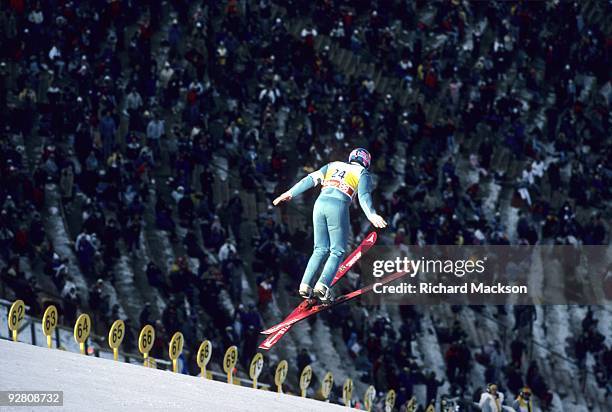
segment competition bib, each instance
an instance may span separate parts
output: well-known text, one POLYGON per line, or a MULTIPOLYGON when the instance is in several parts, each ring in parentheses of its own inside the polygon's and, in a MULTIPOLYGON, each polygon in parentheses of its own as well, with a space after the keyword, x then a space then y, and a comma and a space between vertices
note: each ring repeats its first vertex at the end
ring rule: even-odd
POLYGON ((323 188, 331 187, 340 191, 352 199, 354 196, 358 186, 360 175, 364 167, 357 165, 349 164, 341 162, 333 162, 329 164, 325 177, 322 184, 323 188))

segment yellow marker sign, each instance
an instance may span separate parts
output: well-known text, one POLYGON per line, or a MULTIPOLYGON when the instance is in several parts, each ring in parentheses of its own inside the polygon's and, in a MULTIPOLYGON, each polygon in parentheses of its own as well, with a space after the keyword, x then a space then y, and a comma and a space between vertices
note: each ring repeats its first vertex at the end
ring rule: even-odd
POLYGON ((169 349, 169 356, 172 361, 173 366, 173 370, 175 373, 178 372, 178 365, 177 360, 183 350, 184 340, 183 336, 181 332, 175 332, 170 342, 169 349))
POLYGON ((300 380, 299 384, 301 392, 301 397, 306 397, 306 392, 312 380, 312 368, 310 365, 306 365, 308 366, 305 366, 300 376, 300 380))
POLYGON ((230 346, 227 350, 224 356, 223 363, 223 367, 225 372, 227 373, 228 383, 232 383, 233 370, 237 362, 238 351, 236 346, 230 346))
POLYGON ((113 350, 113 354, 114 360, 118 360, 118 350, 125 336, 125 325, 124 321, 119 319, 114 322, 111 326, 108 336, 108 341, 109 345, 113 350))
POLYGON ((406 412, 415 412, 417 408, 416 398, 414 397, 412 397, 406 404, 405 406, 406 412))
POLYGON ((364 395, 364 405, 366 409, 366 411, 370 412, 372 408, 374 400, 376 395, 376 391, 374 387, 375 386, 369 386, 366 391, 364 395))
POLYGON ((385 412, 391 412, 393 409, 395 405, 396 398, 396 394, 394 390, 393 389, 389 390, 389 391, 386 396, 385 403, 385 412))
POLYGON ((333 387, 333 376, 331 372, 327 372, 323 379, 321 389, 321 393, 325 401, 327 401, 333 387))
POLYGON ((156 369, 157 368, 157 364, 155 358, 149 356, 145 359, 144 364, 145 367, 156 369))
POLYGON ((9 329, 12 331, 12 337, 13 341, 17 342, 19 329, 21 323, 25 316, 25 305, 23 300, 16 300, 12 305, 9 311, 8 324, 9 329))
POLYGON ((77 318, 74 329, 74 338, 77 343, 79 343, 80 349, 81 354, 85 354, 85 343, 89 336, 91 331, 91 322, 90 318, 88 314, 83 313, 77 318))
POLYGON ((257 389, 257 380, 263 369, 263 364, 264 362, 262 353, 257 353, 253 358, 250 365, 249 371, 249 375, 253 382, 253 388, 257 389))
POLYGON ((42 321, 42 325, 43 333, 47 338, 47 343, 49 348, 53 347, 52 346, 52 335, 58 323, 58 314, 57 309, 53 304, 45 310, 42 321))
POLYGON ((211 358, 212 352, 212 343, 208 340, 204 340, 201 344, 198 350, 196 359, 198 365, 201 369, 201 376, 206 378, 207 374, 206 371, 206 367, 209 362, 211 358))
POLYGON ((433 404, 432 406, 431 403, 426 410, 426 412, 435 412, 435 408, 433 404))
POLYGON ((288 370, 288 364, 286 360, 282 360, 277 366, 275 373, 275 377, 274 378, 278 393, 282 393, 282 385, 284 382, 287 376, 288 370))
POLYGON ((351 405, 351 403, 353 388, 353 381, 349 378, 347 378, 343 386, 343 397, 344 405, 348 407, 352 406, 351 405))
POLYGON ((152 348, 155 340, 155 331, 152 325, 145 325, 141 331, 139 335, 138 344, 139 351, 143 354, 144 360, 144 365, 147 366, 146 360, 147 362, 148 355, 152 348))

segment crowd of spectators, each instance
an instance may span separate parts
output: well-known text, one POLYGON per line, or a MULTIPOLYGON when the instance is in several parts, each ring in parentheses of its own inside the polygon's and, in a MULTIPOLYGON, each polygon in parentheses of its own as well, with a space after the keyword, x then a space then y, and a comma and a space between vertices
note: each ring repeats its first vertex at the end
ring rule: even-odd
MULTIPOLYGON (((244 194, 265 205, 302 175, 333 159, 343 159, 352 147, 366 146, 373 156, 377 206, 391 224, 392 243, 401 244, 608 244, 609 236, 611 166, 609 40, 601 27, 586 20, 577 2, 378 1, 374 2, 265 0, 209 2, 151 1, 145 6, 135 1, 29 2, 14 0, 0 5, 0 247, 3 284, 40 315, 42 288, 24 265, 50 279, 60 298, 64 323, 71 324, 80 310, 90 310, 102 326, 123 315, 131 335, 125 345, 135 351, 133 334, 145 324, 154 324, 158 333, 152 356, 163 358, 170 335, 179 328, 193 347, 200 338, 219 339, 225 347, 238 343, 244 363, 255 353, 263 318, 279 294, 294 293, 311 247, 309 227, 289 228, 291 214, 309 215, 308 209, 261 210, 253 216, 244 194), (144 265, 147 283, 165 302, 158 314, 149 302, 136 315, 126 316, 109 291, 127 274, 120 270, 122 258, 151 247, 146 240, 151 232, 168 242, 173 258, 168 264, 153 249, 144 265), (69 256, 57 252, 45 221, 59 217, 48 212, 48 187, 58 193, 79 273, 70 273, 69 256), (393 94, 381 93, 372 74, 347 75, 333 64, 333 50, 347 49, 401 86, 393 94), (242 303, 244 273, 252 273, 257 296, 252 303, 242 303), (491 183, 509 191, 508 203, 489 204, 491 183), (214 192, 222 174, 236 181, 231 194, 214 192), (520 212, 514 221, 500 212, 511 206, 520 212), (399 168, 393 158, 402 149, 407 155, 399 168), (78 291, 77 276, 85 278, 88 290, 78 291), (294 22, 305 22, 295 36, 290 30, 294 22), (329 37, 332 46, 318 47, 322 36, 329 37), (411 96, 408 106, 401 103, 401 92, 411 96)), ((436 327, 446 363, 445 377, 418 365, 410 343, 422 330, 423 309, 405 306, 398 325, 385 316, 370 316, 369 309, 340 308, 325 319, 339 332, 364 382, 398 390, 398 405, 408 401, 416 384, 426 385, 428 402, 436 398, 439 386, 448 381, 450 395, 465 395, 472 387, 469 375, 475 361, 485 365, 484 382, 494 382, 516 395, 527 384, 542 405, 550 404, 550 391, 535 362, 522 365, 526 333, 520 330, 508 351, 496 340, 476 353, 459 323, 436 327)), ((577 363, 590 351, 609 366, 610 351, 589 318, 574 348, 577 363)), ((521 328, 531 324, 532 316, 516 306, 512 315, 521 328)), ((610 390, 610 367, 596 369, 599 383, 610 390)), ((363 218, 352 219, 354 235, 366 232, 363 218)), ((197 373, 194 361, 185 361, 190 373, 197 373)), ((306 362, 303 350, 297 363, 306 362)), ((305 204, 316 195, 305 194, 305 204)))

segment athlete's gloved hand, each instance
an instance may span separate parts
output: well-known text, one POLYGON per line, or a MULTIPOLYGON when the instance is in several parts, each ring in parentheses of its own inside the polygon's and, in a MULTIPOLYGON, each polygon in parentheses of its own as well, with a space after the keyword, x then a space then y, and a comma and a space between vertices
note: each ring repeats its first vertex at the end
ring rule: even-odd
POLYGON ((285 192, 273 200, 273 205, 276 206, 280 203, 283 202, 288 201, 292 199, 292 195, 288 192, 285 192))
POLYGON ((379 215, 378 214, 374 214, 369 217, 370 222, 377 228, 384 228, 387 226, 387 222, 379 215))

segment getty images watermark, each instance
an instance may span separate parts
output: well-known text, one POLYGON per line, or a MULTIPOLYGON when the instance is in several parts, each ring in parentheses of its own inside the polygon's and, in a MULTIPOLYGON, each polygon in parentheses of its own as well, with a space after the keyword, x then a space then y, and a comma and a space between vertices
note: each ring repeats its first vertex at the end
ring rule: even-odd
MULTIPOLYGON (((480 259, 460 259, 456 260, 428 259, 423 257, 419 259, 411 259, 407 257, 396 257, 395 260, 377 260, 373 262, 373 276, 379 278, 392 273, 405 272, 411 279, 418 275, 437 274, 453 275, 460 278, 470 274, 481 274, 485 272, 485 264, 487 257, 480 259)), ((388 285, 381 283, 374 283, 373 293, 430 294, 454 294, 483 293, 488 294, 495 293, 528 294, 528 285, 515 285, 498 283, 490 285, 483 282, 466 282, 458 285, 450 284, 425 282, 411 283, 403 282, 397 285, 388 285)))
POLYGON ((363 283, 373 284, 372 292, 365 297, 367 303, 404 304, 437 304, 442 303, 461 304, 603 304, 612 302, 612 277, 611 250, 609 246, 424 246, 392 247, 378 246, 371 249, 363 260, 362 275, 363 283), (386 281, 392 276, 395 281, 386 281))

